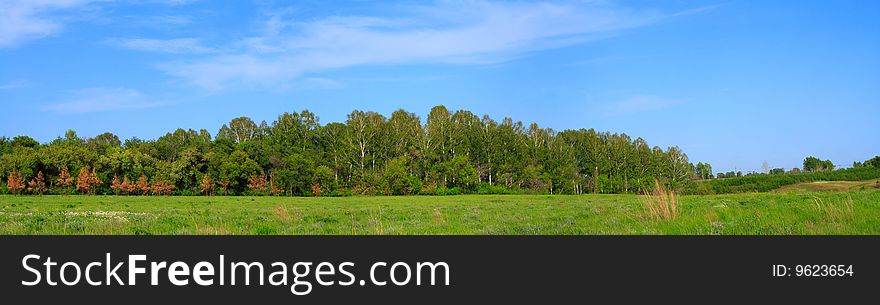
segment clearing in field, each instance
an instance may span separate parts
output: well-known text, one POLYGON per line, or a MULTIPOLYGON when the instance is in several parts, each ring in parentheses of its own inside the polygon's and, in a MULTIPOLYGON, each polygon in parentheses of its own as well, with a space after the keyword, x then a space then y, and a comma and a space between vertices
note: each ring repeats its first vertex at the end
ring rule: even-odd
POLYGON ((832 234, 880 234, 880 191, 874 190, 843 192, 813 192, 763 193, 699 196, 676 196, 674 211, 656 215, 656 205, 651 208, 642 197, 634 195, 483 195, 399 197, 217 197, 113 196, 0 196, 0 234, 196 234, 200 235, 227 234, 480 234, 832 234))

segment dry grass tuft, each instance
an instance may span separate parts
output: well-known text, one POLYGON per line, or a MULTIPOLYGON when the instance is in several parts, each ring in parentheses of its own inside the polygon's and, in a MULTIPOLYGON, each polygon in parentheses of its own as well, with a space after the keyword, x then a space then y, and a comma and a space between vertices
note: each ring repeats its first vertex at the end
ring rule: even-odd
POLYGON ((371 233, 375 235, 384 235, 385 233, 384 225, 383 225, 381 213, 381 208, 374 210, 370 210, 369 220, 369 224, 372 232, 371 233))
POLYGON ((818 197, 814 197, 813 201, 816 208, 822 215, 826 219, 832 222, 844 221, 853 219, 854 216, 853 203, 851 196, 846 196, 848 197, 844 200, 836 202, 829 199, 827 202, 818 197))
POLYGON ((284 205, 278 205, 272 209, 272 212, 276 218, 280 221, 285 224, 289 224, 295 221, 298 221, 302 219, 302 217, 295 208, 292 212, 284 205))
POLYGON ((678 212, 676 208, 676 201, 674 191, 668 191, 662 187, 659 181, 655 181, 655 185, 653 190, 644 190, 639 198, 644 204, 646 208, 646 213, 649 218, 656 221, 667 220, 673 220, 678 216, 678 212))
POLYGON ((718 221, 718 215, 714 208, 710 208, 707 212, 706 215, 706 219, 710 226, 714 224, 718 221))
POLYGON ((435 223, 440 225, 444 225, 446 224, 446 220, 444 216, 441 212, 439 208, 435 208, 433 211, 433 219, 435 223))

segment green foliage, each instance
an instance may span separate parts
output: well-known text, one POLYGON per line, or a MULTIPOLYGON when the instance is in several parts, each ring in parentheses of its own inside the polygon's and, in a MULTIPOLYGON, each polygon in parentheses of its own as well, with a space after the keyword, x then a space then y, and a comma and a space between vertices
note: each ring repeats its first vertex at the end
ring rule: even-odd
POLYGON ((423 182, 417 177, 415 176, 409 176, 408 180, 407 193, 412 195, 416 195, 420 194, 424 186, 423 182))
POLYGON ((11 143, 10 143, 12 147, 27 147, 31 148, 39 146, 40 144, 39 142, 32 138, 27 136, 17 136, 12 139, 11 143))
MULTIPOLYGON (((708 163, 691 164, 686 154, 677 147, 651 147, 641 138, 633 139, 627 135, 585 129, 558 131, 505 118, 499 121, 464 110, 451 111, 442 105, 432 108, 424 123, 416 114, 401 109, 393 112, 389 118, 372 111, 352 111, 345 122, 322 125, 317 115, 306 110, 281 114, 272 122, 255 122, 247 117, 238 117, 221 126, 214 139, 207 130, 177 129, 154 140, 134 138, 123 140, 110 132, 84 139, 71 130, 47 144, 41 144, 29 137, 0 138, 0 179, 15 170, 28 180, 41 170, 49 182, 56 181, 63 167, 74 174, 84 167, 92 168, 104 183, 95 186, 95 194, 117 193, 109 187, 113 176, 135 182, 143 175, 150 186, 157 182, 171 183, 174 195, 194 195, 203 193, 200 184, 205 176, 209 177, 215 195, 237 195, 253 193, 248 179, 265 175, 269 186, 259 194, 303 196, 334 196, 387 194, 400 195, 424 194, 515 193, 566 194, 601 193, 637 193, 657 178, 677 187, 694 178, 710 179, 714 175, 708 163)), ((51 194, 71 192, 49 183, 51 194)))
POLYGON ((334 173, 332 169, 325 165, 321 165, 316 168, 314 173, 314 177, 313 179, 315 184, 319 185, 322 189, 333 189, 336 187, 334 177, 334 173))
POLYGON ((405 157, 398 157, 389 161, 384 170, 381 182, 381 189, 383 189, 383 193, 389 195, 402 195, 411 194, 409 175, 406 168, 407 158, 405 157))
POLYGON ((880 156, 876 156, 863 162, 854 162, 853 167, 871 167, 880 168, 880 156))
POLYGON ((777 189, 783 186, 797 183, 817 181, 859 181, 880 178, 880 168, 861 167, 832 171, 826 171, 807 173, 772 175, 760 174, 741 177, 690 182, 685 189, 685 193, 692 194, 717 194, 751 192, 765 192, 777 189))
POLYGON ((819 171, 834 170, 835 166, 830 160, 821 160, 815 157, 810 156, 806 158, 803 162, 803 170, 807 172, 814 172, 819 171))
POLYGON ((698 162, 694 169, 695 171, 696 176, 700 179, 710 179, 714 178, 711 165, 707 163, 698 162))
POLYGON ((480 194, 525 194, 526 192, 520 189, 516 188, 510 188, 502 186, 496 185, 491 185, 487 183, 481 183, 477 188, 475 193, 480 194))
POLYGON ((447 196, 458 195, 462 194, 462 190, 461 189, 456 187, 450 188, 443 187, 439 187, 429 192, 423 192, 422 194, 426 195, 443 196, 447 196))

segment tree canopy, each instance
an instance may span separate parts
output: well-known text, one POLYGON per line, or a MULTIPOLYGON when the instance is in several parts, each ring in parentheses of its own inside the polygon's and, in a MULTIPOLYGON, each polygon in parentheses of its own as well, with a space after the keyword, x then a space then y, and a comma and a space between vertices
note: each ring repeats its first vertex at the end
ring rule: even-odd
POLYGON ((811 156, 806 158, 803 162, 803 170, 809 172, 823 171, 830 170, 834 170, 835 166, 830 160, 822 160, 815 157, 811 156))
POLYGON ((399 109, 387 117, 377 112, 353 110, 344 122, 321 125, 317 115, 307 110, 282 114, 270 124, 264 121, 258 124, 248 117, 235 118, 222 126, 214 137, 206 130, 178 129, 154 140, 130 139, 122 141, 110 132, 84 139, 71 130, 49 143, 42 144, 26 136, 0 139, 0 177, 12 177, 17 186, 38 177, 47 186, 33 189, 48 193, 217 195, 262 194, 302 196, 326 195, 375 194, 401 195, 412 194, 491 193, 513 192, 560 194, 600 193, 633 193, 652 186, 656 178, 674 187, 693 179, 710 179, 715 177, 708 163, 693 164, 679 147, 652 147, 642 138, 633 139, 629 135, 585 129, 557 131, 507 118, 497 121, 487 115, 479 116, 467 110, 450 111, 444 106, 432 107, 424 123, 416 114, 399 109))

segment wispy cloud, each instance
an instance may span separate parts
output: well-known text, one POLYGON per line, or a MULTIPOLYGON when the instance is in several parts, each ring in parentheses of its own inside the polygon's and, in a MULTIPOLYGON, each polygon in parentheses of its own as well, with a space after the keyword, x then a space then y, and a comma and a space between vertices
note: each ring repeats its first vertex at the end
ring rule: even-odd
POLYGON ((648 95, 639 95, 611 104, 608 108, 606 115, 612 116, 619 115, 623 115, 644 112, 652 111, 669 108, 681 104, 685 102, 685 100, 679 99, 673 99, 648 95))
MULTIPOLYGON (((81 13, 91 8, 99 8, 115 2, 125 2, 129 4, 152 4, 176 6, 189 4, 198 0, 130 0, 126 1, 104 0, 0 0, 0 48, 6 48, 15 47, 27 42, 54 35, 62 31, 66 23, 78 19, 73 17, 74 13, 81 13)), ((168 16, 155 16, 156 22, 164 22, 172 24, 184 24, 192 21, 185 16, 168 16)), ((96 16, 92 16, 95 20, 103 20, 96 16)))
POLYGON ((156 15, 158 16, 146 17, 147 23, 157 23, 171 25, 181 25, 190 24, 193 22, 193 18, 191 16, 183 15, 156 15))
POLYGON ((123 48, 140 51, 179 54, 200 54, 214 52, 214 49, 203 45, 198 39, 190 38, 182 38, 178 39, 113 39, 108 41, 109 44, 115 45, 123 48))
POLYGON ((95 112, 130 109, 141 109, 154 107, 162 105, 163 103, 149 98, 137 90, 122 88, 87 88, 73 91, 68 99, 59 103, 51 104, 44 107, 43 110, 63 114, 73 114, 95 112))
POLYGON ((0 84, 0 90, 8 90, 20 88, 25 86, 28 84, 24 81, 11 81, 13 82, 4 83, 0 84))
POLYGON ((13 47, 30 40, 37 39, 54 34, 62 29, 63 25, 54 14, 63 11, 85 6, 100 1, 92 0, 5 0, 0 3, 0 48, 13 47))
POLYGON ((717 9, 728 5, 732 3, 730 2, 726 2, 724 3, 717 3, 717 4, 700 7, 690 9, 675 13, 673 16, 683 16, 697 14, 717 9))
POLYGON ((426 5, 404 6, 396 10, 400 16, 335 16, 309 20, 298 20, 293 10, 270 14, 263 19, 260 33, 242 39, 227 52, 203 59, 169 62, 158 66, 168 74, 205 89, 218 90, 236 86, 278 86, 311 74, 358 65, 383 64, 439 63, 458 64, 494 64, 511 60, 532 52, 574 45, 614 35, 621 30, 652 24, 667 17, 655 11, 622 8, 605 2, 506 2, 484 1, 441 1, 426 5))
POLYGON ((160 29, 164 30, 177 29, 183 26, 187 26, 194 23, 194 17, 186 14, 163 14, 161 15, 142 16, 140 15, 130 15, 126 16, 119 21, 126 25, 135 26, 139 28, 160 29))

